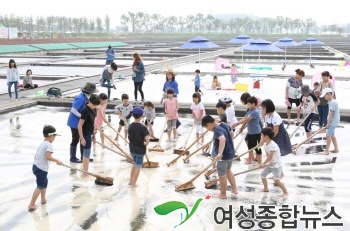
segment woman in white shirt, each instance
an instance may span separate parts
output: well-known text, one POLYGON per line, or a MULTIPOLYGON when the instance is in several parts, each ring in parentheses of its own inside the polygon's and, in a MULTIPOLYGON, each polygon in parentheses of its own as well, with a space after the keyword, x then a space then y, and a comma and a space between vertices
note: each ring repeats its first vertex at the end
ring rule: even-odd
POLYGON ((20 80, 19 75, 19 73, 15 62, 14 59, 10 59, 9 62, 9 67, 7 70, 7 78, 8 92, 10 99, 12 99, 12 95, 11 90, 12 85, 14 85, 15 95, 17 101, 18 99, 18 81, 20 80))
POLYGON ((271 99, 266 99, 261 102, 262 112, 265 116, 265 121, 268 127, 270 127, 273 129, 274 133, 273 141, 279 146, 280 150, 282 156, 292 153, 292 148, 290 139, 287 131, 284 126, 283 122, 280 116, 275 110, 275 106, 271 99))

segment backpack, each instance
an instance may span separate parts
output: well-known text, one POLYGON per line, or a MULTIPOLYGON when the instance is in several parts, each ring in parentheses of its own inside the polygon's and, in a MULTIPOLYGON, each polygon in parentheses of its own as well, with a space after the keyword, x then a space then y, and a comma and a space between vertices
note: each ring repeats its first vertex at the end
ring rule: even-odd
POLYGON ((47 96, 61 97, 62 96, 62 92, 61 89, 55 87, 51 87, 47 92, 47 96))

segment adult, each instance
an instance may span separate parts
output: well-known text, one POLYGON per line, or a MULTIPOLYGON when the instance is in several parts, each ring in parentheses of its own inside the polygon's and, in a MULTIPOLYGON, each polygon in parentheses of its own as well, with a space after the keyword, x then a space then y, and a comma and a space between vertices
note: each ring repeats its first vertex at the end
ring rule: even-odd
POLYGON ((270 99, 264 99, 261 104, 262 110, 262 114, 265 115, 265 120, 267 127, 271 127, 273 129, 274 133, 273 141, 279 146, 280 150, 282 156, 292 153, 292 147, 290 139, 287 131, 284 126, 283 122, 280 116, 275 110, 275 106, 272 100, 270 99))
POLYGON ((328 101, 323 97, 320 97, 322 90, 326 88, 331 88, 333 93, 332 94, 334 99, 336 98, 335 95, 334 86, 332 82, 329 80, 333 78, 328 71, 325 71, 321 73, 322 79, 320 82, 319 87, 315 93, 315 95, 319 98, 320 102, 320 103, 317 107, 318 112, 319 116, 319 127, 320 129, 326 126, 327 122, 327 119, 329 111, 328 101))
POLYGON ((114 62, 115 56, 115 52, 113 48, 109 45, 107 50, 106 51, 107 58, 106 59, 106 65, 108 65, 114 62))
MULTIPOLYGON (((163 95, 162 99, 160 103, 163 104, 164 101, 167 97, 167 91, 170 87, 171 88, 174 90, 174 98, 178 98, 177 97, 179 93, 177 80, 176 82, 175 78, 176 74, 172 69, 168 69, 168 70, 166 73, 166 81, 163 86, 163 95)), ((176 130, 181 124, 179 120, 178 121, 177 119, 176 126, 176 130)), ((165 132, 168 130, 166 129, 163 131, 165 132)))
MULTIPOLYGON (((77 146, 79 142, 80 138, 79 139, 78 125, 81 115, 82 110, 84 109, 89 98, 92 93, 96 93, 97 92, 95 83, 89 83, 88 81, 82 89, 82 91, 74 100, 72 104, 72 107, 70 111, 68 119, 67 124, 71 129, 72 139, 70 146, 70 161, 74 163, 81 163, 81 160, 76 157, 76 154, 77 146)), ((80 145, 81 158, 82 160, 83 154, 83 147, 84 146, 80 145)))
POLYGON ((16 100, 18 100, 18 81, 20 80, 19 73, 16 64, 17 63, 13 60, 15 59, 10 59, 9 62, 9 66, 7 70, 7 77, 8 93, 11 100, 12 100, 12 97, 11 88, 13 84, 14 86, 16 100))
POLYGON ((31 78, 32 72, 29 68, 26 72, 26 74, 23 79, 23 88, 29 89, 33 89, 38 87, 38 85, 37 84, 33 84, 32 81, 32 76, 31 78))
POLYGON ((143 82, 145 79, 145 70, 144 65, 140 56, 138 53, 134 53, 133 56, 133 62, 132 69, 133 73, 132 75, 132 79, 134 82, 134 91, 135 103, 138 103, 137 98, 137 93, 139 90, 141 97, 141 102, 143 105, 144 101, 144 94, 142 88, 143 82))
POLYGON ((113 74, 116 70, 117 72, 117 63, 116 65, 113 61, 110 65, 107 65, 105 66, 101 75, 101 87, 105 87, 109 90, 107 90, 107 94, 108 100, 110 100, 111 90, 111 88, 117 89, 116 88, 113 82, 113 74))
POLYGON ((294 102, 297 108, 297 125, 299 124, 300 120, 300 111, 298 108, 299 104, 300 106, 300 101, 299 97, 300 93, 300 89, 303 84, 302 78, 305 76, 304 70, 296 69, 295 71, 296 75, 289 78, 286 85, 285 96, 287 106, 287 110, 288 124, 290 123, 291 111, 292 105, 294 102))

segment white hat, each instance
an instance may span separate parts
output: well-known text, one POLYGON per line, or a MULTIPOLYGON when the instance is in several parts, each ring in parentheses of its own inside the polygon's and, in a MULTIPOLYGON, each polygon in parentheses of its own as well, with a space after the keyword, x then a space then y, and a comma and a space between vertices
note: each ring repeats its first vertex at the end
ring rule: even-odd
POLYGON ((222 97, 221 96, 220 101, 222 101, 226 103, 232 103, 232 98, 231 100, 230 96, 226 95, 222 97))
POLYGON ((325 94, 330 93, 332 93, 332 89, 330 88, 326 88, 322 90, 322 93, 320 97, 321 97, 321 98, 325 96, 325 94))

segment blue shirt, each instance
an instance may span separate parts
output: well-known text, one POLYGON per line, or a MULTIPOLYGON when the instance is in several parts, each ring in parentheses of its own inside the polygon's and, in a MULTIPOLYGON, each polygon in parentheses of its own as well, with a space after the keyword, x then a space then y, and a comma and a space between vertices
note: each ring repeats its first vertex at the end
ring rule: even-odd
MULTIPOLYGON (((75 98, 72 104, 72 108, 75 108, 79 113, 83 113, 82 112, 86 105, 86 103, 88 100, 88 99, 84 93, 82 92, 75 98)), ((67 124, 69 127, 77 129, 78 128, 78 124, 80 119, 80 117, 78 117, 74 114, 71 112, 70 111, 67 124)))
POLYGON ((334 115, 332 121, 330 122, 330 126, 336 126, 338 125, 340 121, 340 117, 339 108, 338 104, 336 100, 333 99, 328 103, 329 107, 329 112, 332 111, 334 111, 334 115))
POLYGON ((114 55, 115 52, 114 49, 107 49, 106 53, 107 55, 107 59, 106 60, 110 61, 114 61, 115 58, 114 55))
POLYGON ((248 110, 247 115, 247 117, 251 117, 252 119, 247 123, 248 133, 248 134, 252 135, 256 134, 260 134, 261 132, 260 117, 258 109, 254 108, 256 109, 250 110, 248 110))
POLYGON ((196 86, 200 86, 200 76, 201 75, 197 74, 194 81, 194 85, 196 86))
POLYGON ((170 87, 171 88, 174 90, 176 96, 178 93, 179 95, 178 84, 175 80, 173 81, 167 81, 164 83, 163 90, 164 93, 167 93, 167 91, 170 87))
MULTIPOLYGON (((145 72, 144 66, 143 62, 139 62, 137 66, 136 76, 134 80, 136 82, 142 82, 144 80, 145 72)), ((134 67, 134 66, 135 65, 131 66, 134 67)))
POLYGON ((219 125, 214 128, 214 136, 213 134, 214 143, 213 141, 214 149, 215 153, 218 154, 219 146, 219 138, 220 136, 224 136, 226 140, 225 142, 225 146, 222 154, 223 154, 222 160, 230 160, 234 158, 235 156, 235 150, 233 145, 233 141, 231 135, 230 136, 231 127, 225 123, 220 123, 219 125))

